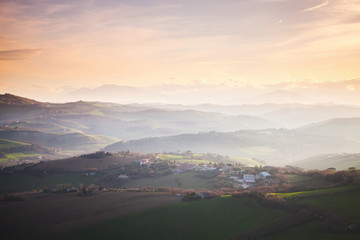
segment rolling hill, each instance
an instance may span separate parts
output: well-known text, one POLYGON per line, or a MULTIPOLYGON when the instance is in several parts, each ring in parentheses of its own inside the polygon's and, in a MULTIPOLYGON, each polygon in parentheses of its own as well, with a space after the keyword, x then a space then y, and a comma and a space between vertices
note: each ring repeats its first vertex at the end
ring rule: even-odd
POLYGON ((227 154, 236 157, 251 157, 264 160, 269 164, 279 165, 280 164, 290 164, 296 161, 320 154, 351 153, 357 153, 360 148, 360 139, 357 122, 353 119, 334 120, 334 122, 344 124, 350 121, 354 125, 345 125, 338 128, 345 128, 348 130, 340 134, 338 129, 326 131, 323 129, 331 129, 332 123, 320 123, 315 126, 310 126, 294 130, 279 129, 257 130, 252 130, 232 132, 211 132, 195 134, 185 134, 167 137, 148 138, 130 141, 121 141, 106 147, 105 150, 114 152, 123 150, 138 151, 143 153, 156 152, 173 152, 190 150, 194 152, 203 153, 209 152, 212 153, 227 154))
POLYGON ((351 167, 360 168, 360 153, 347 154, 343 153, 344 154, 330 154, 320 155, 301 160, 294 163, 294 165, 305 169, 321 169, 319 170, 326 169, 332 167, 336 168, 338 170, 346 170, 351 167))
POLYGON ((165 136, 186 133, 195 133, 209 131, 233 131, 247 129, 261 129, 275 127, 276 124, 264 119, 255 116, 241 115, 232 116, 214 112, 206 112, 195 110, 160 109, 149 106, 136 104, 124 105, 111 103, 93 102, 86 102, 82 101, 60 104, 42 103, 30 100, 24 100, 20 97, 8 94, 0 95, 0 109, 3 113, 0 119, 0 123, 14 128, 48 132, 55 133, 81 133, 91 135, 104 135, 126 140, 158 136, 165 136))

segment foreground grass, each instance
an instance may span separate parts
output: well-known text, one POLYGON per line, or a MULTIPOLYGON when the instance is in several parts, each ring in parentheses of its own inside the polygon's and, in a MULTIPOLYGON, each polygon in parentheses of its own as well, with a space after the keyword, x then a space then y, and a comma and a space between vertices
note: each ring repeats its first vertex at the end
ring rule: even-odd
POLYGON ((250 199, 220 198, 211 200, 192 202, 187 202, 156 208, 151 210, 128 216, 99 223, 70 233, 58 239, 74 239, 78 240, 84 239, 88 240, 95 239, 175 239, 221 239, 275 220, 287 216, 287 212, 273 209, 263 208, 250 199))
POLYGON ((329 194, 347 191, 358 189, 358 187, 352 186, 343 186, 345 187, 340 187, 325 189, 308 191, 298 192, 280 193, 271 193, 268 195, 274 195, 280 197, 288 198, 301 197, 313 196, 318 195, 329 194))
POLYGON ((31 174, 18 174, 4 175, 0 175, 0 193, 11 192, 16 192, 31 191, 34 189, 41 189, 47 187, 56 187, 59 185, 70 185, 77 186, 81 183, 87 185, 94 182, 94 177, 90 176, 86 176, 79 174, 75 174, 69 173, 67 174, 52 174, 45 177, 42 177, 31 174))
POLYGON ((148 187, 175 187, 175 188, 179 187, 189 189, 214 189, 214 187, 208 179, 197 177, 195 176, 196 172, 186 172, 186 173, 166 175, 166 176, 146 178, 142 178, 128 181, 123 184, 123 187, 129 188, 148 187))

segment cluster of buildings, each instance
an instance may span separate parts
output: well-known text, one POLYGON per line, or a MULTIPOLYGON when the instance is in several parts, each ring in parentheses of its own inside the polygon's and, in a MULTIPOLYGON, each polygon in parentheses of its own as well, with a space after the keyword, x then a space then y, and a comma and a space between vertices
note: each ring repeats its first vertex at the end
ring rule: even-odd
POLYGON ((256 181, 262 179, 260 180, 265 180, 270 177, 271 177, 271 174, 265 171, 263 171, 257 174, 242 174, 242 178, 236 176, 232 176, 228 179, 230 179, 234 181, 234 186, 237 187, 241 187, 245 189, 249 188, 255 185, 256 181))

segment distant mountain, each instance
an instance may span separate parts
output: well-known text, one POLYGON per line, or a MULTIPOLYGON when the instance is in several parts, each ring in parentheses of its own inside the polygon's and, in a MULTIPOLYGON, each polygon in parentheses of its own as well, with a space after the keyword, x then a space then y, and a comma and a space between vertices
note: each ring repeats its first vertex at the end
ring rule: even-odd
POLYGON ((92 102, 79 101, 75 102, 60 104, 42 103, 31 105, 22 105, 20 110, 12 105, 3 105, 3 113, 0 118, 0 122, 10 127, 22 129, 42 131, 54 133, 78 133, 94 135, 103 135, 110 136, 126 140, 147 137, 172 135, 184 133, 193 133, 209 131, 232 131, 244 129, 260 129, 276 127, 276 124, 255 116, 249 116, 243 115, 233 116, 212 112, 207 112, 192 110, 178 110, 174 109, 170 110, 155 108, 147 105, 131 104, 122 105, 112 103, 92 102))
POLYGON ((285 108, 277 110, 273 112, 268 113, 259 115, 260 117, 271 121, 277 123, 281 126, 286 127, 295 128, 310 124, 328 120, 336 118, 347 118, 360 117, 360 107, 356 106, 330 105, 298 105, 297 107, 285 108))
POLYGON ((245 115, 258 116, 276 111, 283 109, 300 108, 305 107, 308 105, 298 104, 272 104, 266 103, 264 104, 254 104, 232 105, 205 104, 193 105, 169 104, 147 104, 147 106, 151 106, 155 108, 170 110, 193 110, 207 112, 212 112, 221 113, 227 115, 245 115))
POLYGON ((266 103, 275 104, 280 104, 299 103, 305 103, 310 104, 308 103, 312 103, 315 101, 312 101, 305 96, 296 92, 297 91, 281 90, 277 90, 269 92, 268 92, 264 94, 251 98, 250 102, 254 103, 255 104, 262 104, 266 103))
POLYGON ((66 94, 66 99, 73 100, 79 100, 79 99, 87 101, 98 101, 100 100, 104 102, 120 102, 124 103, 139 102, 145 102, 150 101, 148 102, 158 101, 166 97, 162 94, 158 92, 150 91, 146 89, 127 86, 108 84, 110 85, 103 85, 99 87, 93 89, 87 88, 81 88, 70 93, 66 94))
POLYGON ((298 131, 304 134, 312 135, 317 136, 332 137, 336 137, 344 139, 352 139, 358 141, 360 140, 360 118, 336 118, 338 119, 333 119, 318 123, 313 124, 300 128, 298 131))

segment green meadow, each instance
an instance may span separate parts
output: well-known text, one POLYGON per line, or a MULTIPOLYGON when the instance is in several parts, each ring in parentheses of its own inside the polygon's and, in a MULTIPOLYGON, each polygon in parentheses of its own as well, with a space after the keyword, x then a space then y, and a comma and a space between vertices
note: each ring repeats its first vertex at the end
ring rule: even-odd
POLYGON ((230 198, 219 198, 210 200, 190 202, 185 202, 156 208, 136 214, 98 223, 69 233, 58 239, 68 239, 85 240, 98 239, 98 235, 103 239, 146 239, 150 240, 173 239, 184 239, 188 240, 195 239, 222 239, 250 229, 254 227, 268 223, 289 215, 284 211, 266 208, 260 206, 250 199, 239 199, 228 197, 230 198))

